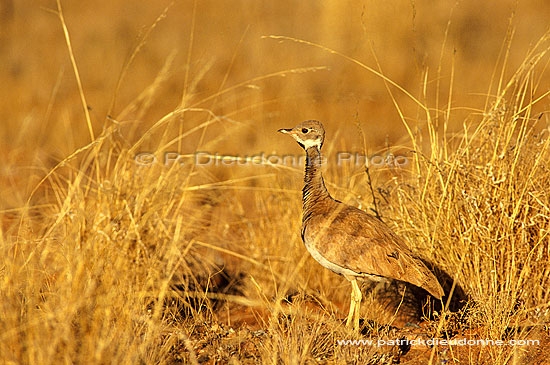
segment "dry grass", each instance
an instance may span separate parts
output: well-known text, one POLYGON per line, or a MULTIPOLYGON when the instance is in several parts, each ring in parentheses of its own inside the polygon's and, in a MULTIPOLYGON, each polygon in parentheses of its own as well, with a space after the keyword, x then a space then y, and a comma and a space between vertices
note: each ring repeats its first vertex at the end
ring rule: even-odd
MULTIPOLYGON (((98 363, 421 363, 445 361, 460 363, 539 363, 549 355, 550 235, 548 72, 550 41, 544 11, 546 4, 527 3, 516 6, 513 18, 507 1, 493 8, 474 2, 405 2, 386 5, 369 2, 359 5, 337 2, 286 4, 229 4, 213 1, 166 4, 99 2, 96 9, 64 3, 64 18, 53 3, 41 9, 30 2, 0 2, 2 60, 7 67, 0 75, 4 87, 0 95, 0 158, 0 362, 17 364, 98 363), (368 210, 374 208, 417 251, 450 275, 451 281, 471 298, 460 313, 437 312, 422 329, 428 337, 465 337, 487 339, 540 340, 540 346, 417 347, 407 352, 395 346, 338 346, 338 339, 398 339, 403 334, 369 322, 361 336, 343 327, 349 292, 347 281, 317 265, 304 249, 299 234, 302 166, 277 165, 266 159, 250 167, 235 163, 245 156, 284 150, 298 155, 298 148, 274 132, 309 117, 327 121, 326 181, 335 197, 368 210), (410 161, 406 168, 370 168, 371 185, 363 167, 334 163, 337 151, 362 151, 365 143, 368 154, 402 154, 410 161), (195 151, 234 156, 232 165, 203 166, 193 163, 195 151), (166 152, 179 152, 183 157, 175 163, 136 164, 136 156, 147 152, 161 161, 166 152), (27 21, 35 24, 28 34, 21 31, 27 21)), ((367 295, 364 317, 382 319, 375 299, 367 295)))

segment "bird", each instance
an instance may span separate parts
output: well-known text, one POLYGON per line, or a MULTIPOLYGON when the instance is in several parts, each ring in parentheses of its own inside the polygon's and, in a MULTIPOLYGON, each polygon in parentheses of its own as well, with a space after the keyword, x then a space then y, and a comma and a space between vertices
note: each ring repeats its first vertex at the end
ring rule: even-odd
POLYGON ((421 259, 414 255, 412 251, 398 235, 380 219, 364 211, 336 200, 330 194, 325 185, 321 170, 321 150, 325 136, 325 130, 321 122, 314 120, 308 120, 288 129, 279 129, 278 132, 291 136, 305 150, 306 156, 304 182, 302 193, 302 214, 301 237, 306 248, 314 259, 324 267, 346 278, 351 284, 351 297, 349 311, 346 322, 346 327, 351 327, 352 321, 354 332, 359 330, 360 309, 362 293, 357 281, 386 281, 397 280, 422 288, 438 300, 442 298, 444 294, 442 287, 434 275, 421 259))

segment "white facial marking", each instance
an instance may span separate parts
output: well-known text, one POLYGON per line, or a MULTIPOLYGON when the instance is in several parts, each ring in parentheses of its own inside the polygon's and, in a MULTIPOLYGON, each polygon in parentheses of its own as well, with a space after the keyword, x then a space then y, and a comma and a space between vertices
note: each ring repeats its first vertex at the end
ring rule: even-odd
POLYGON ((306 150, 311 147, 315 146, 319 148, 319 150, 321 146, 320 141, 319 139, 315 140, 308 140, 310 139, 306 140, 300 141, 304 146, 304 147, 306 150))

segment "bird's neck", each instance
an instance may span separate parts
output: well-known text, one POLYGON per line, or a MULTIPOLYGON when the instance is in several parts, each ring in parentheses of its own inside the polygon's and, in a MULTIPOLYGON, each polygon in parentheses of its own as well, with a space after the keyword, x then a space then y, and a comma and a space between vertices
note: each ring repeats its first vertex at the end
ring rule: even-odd
POLYGON ((306 159, 305 174, 303 192, 303 223, 305 223, 313 212, 315 206, 327 200, 332 200, 332 199, 325 186, 321 171, 321 154, 318 146, 312 146, 306 149, 307 158, 306 159))

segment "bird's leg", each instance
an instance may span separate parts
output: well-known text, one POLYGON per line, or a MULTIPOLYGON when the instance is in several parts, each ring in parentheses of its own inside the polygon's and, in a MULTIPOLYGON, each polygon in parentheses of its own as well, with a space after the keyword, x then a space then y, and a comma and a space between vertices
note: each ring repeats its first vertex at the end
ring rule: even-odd
POLYGON ((362 294, 360 289, 355 279, 354 278, 351 282, 352 288, 352 301, 355 301, 355 304, 353 305, 354 309, 354 331, 359 331, 360 308, 362 299, 362 294))
POLYGON ((352 288, 351 294, 350 309, 346 323, 346 327, 350 327, 353 319, 354 328, 354 332, 359 330, 359 326, 360 306, 362 298, 362 294, 355 277, 351 277, 345 276, 350 281, 352 288))
POLYGON ((354 299, 354 294, 353 285, 352 288, 350 302, 350 307, 346 323, 346 327, 350 327, 355 311, 355 305, 356 303, 354 299))

